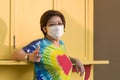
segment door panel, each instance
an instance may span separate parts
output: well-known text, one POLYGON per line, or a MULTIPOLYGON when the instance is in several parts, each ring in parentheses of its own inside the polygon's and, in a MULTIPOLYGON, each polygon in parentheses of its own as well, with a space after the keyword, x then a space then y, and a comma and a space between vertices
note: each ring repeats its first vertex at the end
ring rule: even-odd
POLYGON ((13 6, 12 7, 14 8, 13 15, 14 15, 13 18, 13 36, 15 36, 15 43, 12 43, 16 45, 16 48, 19 48, 31 41, 36 39, 39 38, 43 37, 43 35, 41 31, 40 30, 40 17, 43 13, 44 12, 49 9, 52 9, 52 1, 50 0, 14 0, 14 2, 12 2, 13 6))
POLYGON ((68 53, 70 55, 74 57, 78 58, 82 60, 87 60, 87 57, 88 55, 86 51, 87 51, 87 39, 86 41, 87 37, 86 39, 87 32, 86 19, 86 0, 74 0, 76 1, 70 0, 57 0, 56 2, 55 0, 55 4, 54 6, 56 10, 60 10, 64 15, 66 19, 66 26, 65 33, 63 37, 63 39, 65 42, 68 53))
POLYGON ((10 34, 10 4, 9 0, 0 0, 0 59, 8 59, 10 56, 10 37, 9 32, 10 34))

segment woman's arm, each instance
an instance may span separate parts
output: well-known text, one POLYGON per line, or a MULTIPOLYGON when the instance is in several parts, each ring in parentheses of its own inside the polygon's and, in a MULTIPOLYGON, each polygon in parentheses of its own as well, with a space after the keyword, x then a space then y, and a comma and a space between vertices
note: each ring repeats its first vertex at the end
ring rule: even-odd
POLYGON ((17 50, 13 53, 12 58, 12 59, 20 61, 25 61, 25 55, 26 57, 27 53, 21 49, 19 50, 17 50))
POLYGON ((39 47, 34 51, 32 52, 34 53, 26 53, 25 51, 21 49, 22 50, 17 50, 13 53, 12 58, 12 59, 20 61, 26 61, 36 62, 40 62, 41 55, 37 53, 39 53, 39 48, 41 47, 39 47), (26 55, 28 57, 27 60, 26 59, 26 55))
POLYGON ((79 59, 74 58, 70 57, 71 62, 74 64, 77 72, 78 74, 80 71, 80 76, 82 76, 84 74, 85 70, 83 65, 79 59))

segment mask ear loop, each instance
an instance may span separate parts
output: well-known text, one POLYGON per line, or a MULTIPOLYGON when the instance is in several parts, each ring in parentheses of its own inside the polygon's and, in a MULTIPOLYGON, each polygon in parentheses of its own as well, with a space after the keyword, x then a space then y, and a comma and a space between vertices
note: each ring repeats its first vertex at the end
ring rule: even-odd
POLYGON ((66 31, 64 28, 64 33, 66 31))

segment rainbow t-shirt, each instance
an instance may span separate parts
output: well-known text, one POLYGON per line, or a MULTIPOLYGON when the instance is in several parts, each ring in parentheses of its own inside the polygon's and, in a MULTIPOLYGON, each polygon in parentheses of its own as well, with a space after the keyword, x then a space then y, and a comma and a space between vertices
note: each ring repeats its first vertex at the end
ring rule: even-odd
POLYGON ((50 41, 46 38, 41 38, 43 39, 36 40, 32 42, 26 46, 22 48, 26 53, 31 53, 36 49, 39 44, 40 46, 39 54, 42 56, 40 62, 35 62, 34 65, 35 63, 34 70, 34 79, 32 80, 70 80, 70 76, 72 71, 72 64, 68 56, 65 54, 66 52, 64 44, 62 40, 59 41, 60 46, 58 47, 57 47, 50 41))

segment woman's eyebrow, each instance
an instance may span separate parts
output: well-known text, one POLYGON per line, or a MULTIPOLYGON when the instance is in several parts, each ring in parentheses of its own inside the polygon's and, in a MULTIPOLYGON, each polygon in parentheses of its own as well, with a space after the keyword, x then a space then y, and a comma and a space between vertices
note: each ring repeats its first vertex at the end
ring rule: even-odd
POLYGON ((47 23, 62 23, 62 21, 50 21, 47 23))

